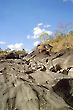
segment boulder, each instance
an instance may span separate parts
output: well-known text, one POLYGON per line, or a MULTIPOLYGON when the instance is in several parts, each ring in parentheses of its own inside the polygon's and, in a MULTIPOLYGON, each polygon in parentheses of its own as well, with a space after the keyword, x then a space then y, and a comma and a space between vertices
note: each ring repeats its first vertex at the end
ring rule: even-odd
POLYGON ((7 54, 5 58, 6 59, 19 59, 19 55, 17 53, 13 52, 12 52, 8 54, 7 54))

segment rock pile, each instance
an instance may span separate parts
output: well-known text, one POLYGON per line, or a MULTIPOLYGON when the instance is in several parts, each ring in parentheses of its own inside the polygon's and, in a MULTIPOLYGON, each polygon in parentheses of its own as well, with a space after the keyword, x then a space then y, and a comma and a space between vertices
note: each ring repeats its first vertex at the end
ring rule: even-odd
POLYGON ((60 53, 60 52, 55 54, 47 55, 44 53, 38 53, 38 54, 34 52, 29 55, 26 56, 26 57, 19 59, 17 58, 19 57, 14 57, 13 54, 12 54, 6 57, 8 58, 2 59, 0 61, 0 110, 73 110, 73 59, 73 50, 67 50, 60 53))

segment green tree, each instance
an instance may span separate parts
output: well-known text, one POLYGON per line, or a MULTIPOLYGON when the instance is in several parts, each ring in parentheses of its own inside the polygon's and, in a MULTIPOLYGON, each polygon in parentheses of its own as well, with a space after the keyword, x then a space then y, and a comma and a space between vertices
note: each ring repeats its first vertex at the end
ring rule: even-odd
POLYGON ((39 37, 39 40, 43 43, 48 42, 50 40, 51 34, 50 36, 47 32, 43 32, 39 37))

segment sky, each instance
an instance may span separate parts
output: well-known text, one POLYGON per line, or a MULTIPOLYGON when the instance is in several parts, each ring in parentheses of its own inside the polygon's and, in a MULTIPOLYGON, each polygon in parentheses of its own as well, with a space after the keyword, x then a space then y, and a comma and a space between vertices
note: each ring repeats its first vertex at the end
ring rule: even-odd
POLYGON ((0 0, 0 48, 5 49, 7 48, 19 50, 23 48, 30 51, 32 49, 36 46, 39 42, 38 38, 39 36, 42 32, 46 32, 50 35, 52 35, 58 24, 63 23, 73 23, 73 0, 0 0))

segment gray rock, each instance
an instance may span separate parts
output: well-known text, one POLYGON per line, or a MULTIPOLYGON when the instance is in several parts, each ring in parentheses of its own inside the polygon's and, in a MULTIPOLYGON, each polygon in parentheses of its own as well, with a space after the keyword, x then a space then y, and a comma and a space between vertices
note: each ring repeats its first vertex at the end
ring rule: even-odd
POLYGON ((19 55, 17 53, 13 52, 12 52, 8 54, 7 54, 5 58, 6 59, 19 59, 19 55))
MULTIPOLYGON (((6 59, 0 60, 0 110, 73 110, 73 74, 72 76, 73 71, 72 66, 73 68, 73 60, 72 62, 73 55, 71 54, 69 54, 70 52, 68 53, 62 53, 64 54, 57 53, 59 54, 58 56, 54 58, 54 56, 49 56, 48 60, 46 60, 47 58, 43 55, 44 56, 42 60, 42 57, 38 58, 40 57, 35 56, 35 61, 33 57, 28 59, 27 60, 27 56, 26 59, 14 59, 11 57, 9 57, 13 59, 6 59), (52 60, 52 64, 49 64, 51 60, 52 60)), ((33 54, 34 56, 34 53, 33 54)))

